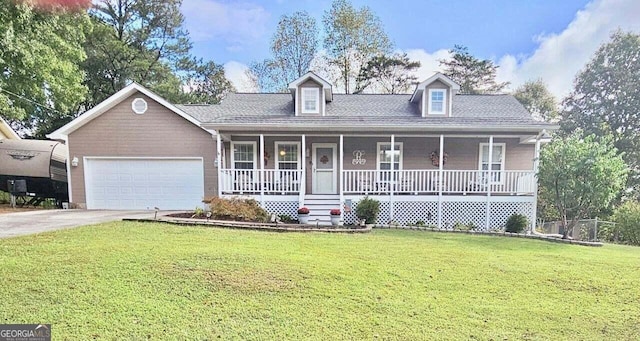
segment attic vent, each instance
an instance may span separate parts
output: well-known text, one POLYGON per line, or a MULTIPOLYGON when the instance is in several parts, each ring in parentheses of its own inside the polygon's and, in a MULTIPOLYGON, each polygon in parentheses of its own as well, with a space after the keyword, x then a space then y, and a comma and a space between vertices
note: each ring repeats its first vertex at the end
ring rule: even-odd
POLYGON ((143 114, 147 111, 148 107, 147 103, 144 99, 140 98, 137 98, 132 101, 132 107, 133 111, 137 114, 143 114))

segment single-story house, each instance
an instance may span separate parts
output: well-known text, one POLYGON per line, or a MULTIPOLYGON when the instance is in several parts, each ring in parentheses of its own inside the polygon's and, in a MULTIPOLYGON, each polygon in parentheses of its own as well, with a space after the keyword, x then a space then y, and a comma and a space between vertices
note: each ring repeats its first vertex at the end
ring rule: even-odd
POLYGON ((11 127, 1 116, 0 119, 0 140, 5 139, 21 139, 19 136, 11 127))
POLYGON ((297 209, 304 205, 311 210, 311 221, 327 222, 331 208, 340 208, 345 224, 357 222, 354 211, 359 201, 367 195, 382 202, 378 223, 423 224, 449 228, 460 222, 486 228, 501 227, 513 213, 525 214, 533 223, 536 212, 536 182, 537 156, 546 131, 557 128, 554 124, 537 121, 512 95, 459 95, 459 86, 440 72, 418 84, 412 94, 334 94, 331 84, 311 71, 290 83, 290 93, 232 93, 216 105, 173 105, 139 84, 131 84, 48 136, 63 141, 69 146, 69 192, 71 205, 92 209, 194 209, 204 197, 252 197, 271 213, 297 217, 297 209))

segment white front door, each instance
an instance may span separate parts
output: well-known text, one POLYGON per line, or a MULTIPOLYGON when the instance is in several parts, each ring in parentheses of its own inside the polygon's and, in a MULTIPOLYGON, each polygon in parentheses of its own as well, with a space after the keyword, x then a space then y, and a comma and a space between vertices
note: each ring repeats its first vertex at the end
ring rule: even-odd
POLYGON ((337 169, 336 144, 326 143, 313 143, 313 153, 312 158, 313 162, 312 171, 312 192, 315 194, 337 194, 337 169))

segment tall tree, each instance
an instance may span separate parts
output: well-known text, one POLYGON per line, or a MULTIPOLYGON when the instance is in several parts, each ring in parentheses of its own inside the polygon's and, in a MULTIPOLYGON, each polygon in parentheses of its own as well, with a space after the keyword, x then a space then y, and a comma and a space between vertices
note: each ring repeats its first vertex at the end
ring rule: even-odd
POLYGON ((513 94, 516 99, 536 118, 545 121, 553 121, 557 120, 558 114, 558 104, 555 98, 547 88, 544 82, 540 79, 533 81, 528 81, 516 89, 513 94))
POLYGON ((83 74, 78 65, 85 57, 82 47, 85 37, 91 26, 85 9, 71 10, 60 7, 41 9, 34 9, 30 2, 4 1, 0 6, 0 83, 0 113, 11 122, 14 127, 28 135, 39 137, 63 124, 73 113, 79 102, 84 99, 87 89, 82 84, 83 74))
POLYGON ((450 52, 453 58, 440 60, 440 65, 444 67, 444 74, 460 85, 460 93, 473 94, 492 94, 501 92, 509 84, 508 82, 500 83, 496 82, 496 74, 498 67, 490 60, 481 60, 475 57, 470 54, 467 47, 456 44, 450 52))
POLYGON ((607 134, 612 134, 616 147, 624 153, 624 157, 632 171, 628 185, 634 188, 636 197, 640 197, 640 85, 640 34, 619 32, 612 33, 611 39, 599 48, 591 60, 577 76, 574 85, 574 89, 568 97, 563 102, 565 108, 561 113, 561 126, 564 131, 569 132, 581 127, 587 132, 601 136, 607 134))
POLYGON ((417 77, 414 72, 421 64, 417 61, 411 61, 408 57, 406 53, 402 54, 395 54, 390 56, 384 55, 375 56, 362 67, 356 81, 356 88, 354 93, 361 93, 368 89, 372 89, 377 92, 392 94, 404 93, 410 89, 411 85, 417 81, 417 77))
POLYGON ((356 87, 355 81, 362 67, 375 56, 389 54, 392 48, 392 44, 386 33, 380 20, 366 5, 358 10, 347 0, 334 0, 330 9, 324 13, 323 20, 325 31, 324 47, 327 51, 329 63, 338 69, 339 78, 335 80, 343 89, 344 93, 351 93, 355 91, 356 87))
POLYGON ((185 85, 186 91, 183 92, 184 99, 173 101, 177 103, 193 103, 214 104, 220 102, 227 93, 235 90, 232 84, 225 76, 224 70, 223 66, 212 61, 206 63, 199 60, 192 60, 193 65, 185 69, 191 71, 187 72, 185 85))
POLYGON ((626 164, 614 146, 611 137, 603 137, 598 140, 594 135, 583 137, 582 131, 578 131, 565 138, 557 137, 541 151, 540 166, 538 175, 539 183, 542 188, 540 194, 546 196, 545 201, 553 203, 561 219, 564 230, 563 238, 566 238, 577 222, 581 219, 597 216, 598 213, 607 208, 620 193, 625 185, 627 174, 626 164))
POLYGON ((311 63, 316 56, 318 44, 318 29, 315 19, 306 12, 302 11, 287 15, 283 15, 278 24, 277 29, 271 41, 271 50, 273 57, 251 65, 250 70, 255 77, 261 90, 268 92, 281 92, 286 90, 289 83, 309 71, 311 63))
POLYGON ((90 97, 86 104, 90 108, 133 81, 143 84, 168 99, 178 103, 199 99, 215 103, 219 98, 220 94, 231 89, 227 87, 219 88, 222 92, 203 97, 207 92, 202 92, 196 96, 185 93, 186 89, 207 77, 215 75, 217 84, 225 84, 224 81, 217 82, 219 77, 223 77, 223 73, 218 72, 212 73, 211 70, 221 70, 221 66, 195 59, 190 56, 191 43, 187 32, 183 27, 184 18, 180 10, 181 0, 99 0, 90 12, 95 28, 85 47, 88 57, 83 66, 87 74, 86 83, 90 90, 90 97))

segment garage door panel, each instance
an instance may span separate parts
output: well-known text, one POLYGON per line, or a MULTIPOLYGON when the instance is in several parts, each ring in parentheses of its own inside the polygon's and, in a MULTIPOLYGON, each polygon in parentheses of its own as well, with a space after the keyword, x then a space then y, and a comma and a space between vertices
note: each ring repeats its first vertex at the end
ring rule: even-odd
POLYGON ((91 209, 152 209, 156 207, 169 210, 180 209, 192 209, 200 204, 204 194, 204 183, 203 164, 201 159, 108 159, 88 158, 85 166, 85 180, 87 199, 87 207, 91 209))

